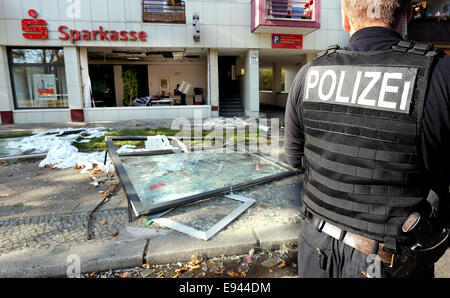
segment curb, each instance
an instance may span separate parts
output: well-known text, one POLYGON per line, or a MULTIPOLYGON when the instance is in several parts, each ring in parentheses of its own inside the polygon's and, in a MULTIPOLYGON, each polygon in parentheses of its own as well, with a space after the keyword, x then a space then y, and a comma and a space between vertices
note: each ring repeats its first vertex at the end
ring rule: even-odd
POLYGON ((78 273, 76 268, 80 268, 81 273, 88 273, 96 271, 105 271, 111 269, 120 269, 141 266, 143 262, 143 253, 147 243, 145 240, 125 241, 97 241, 93 243, 71 246, 66 244, 58 247, 50 251, 42 249, 26 249, 14 252, 0 257, 0 278, 28 278, 51 277, 66 277, 68 272, 78 273))
POLYGON ((23 161, 35 159, 42 159, 46 158, 47 154, 46 153, 44 154, 37 154, 17 156, 10 156, 0 157, 0 162, 8 162, 23 161))
POLYGON ((140 239, 97 241, 73 245, 67 244, 59 246, 50 251, 46 249, 25 249, 0 256, 0 278, 28 278, 51 277, 67 277, 68 272, 74 272, 75 264, 79 261, 81 274, 90 273, 96 271, 106 271, 110 269, 120 269, 138 267, 145 263, 153 265, 189 261, 193 254, 209 258, 222 256, 245 255, 252 249, 262 248, 266 249, 279 247, 288 241, 297 241, 300 225, 286 225, 260 231, 248 227, 237 231, 229 230, 223 231, 210 241, 204 241, 178 233, 170 234, 165 237, 156 237, 149 239, 140 239), (269 239, 269 234, 276 235, 276 239, 269 239))

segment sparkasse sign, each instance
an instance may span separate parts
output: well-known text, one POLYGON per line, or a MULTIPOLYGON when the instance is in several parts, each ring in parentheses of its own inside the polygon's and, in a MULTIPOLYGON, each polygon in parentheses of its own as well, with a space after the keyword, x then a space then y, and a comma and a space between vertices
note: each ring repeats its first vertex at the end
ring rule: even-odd
POLYGON ((80 30, 82 31, 75 30, 71 30, 66 26, 59 26, 58 30, 62 35, 58 38, 65 41, 70 39, 71 43, 75 43, 75 41, 80 40, 88 41, 92 40, 113 41, 135 41, 138 39, 141 41, 147 41, 147 35, 145 31, 135 32, 137 31, 128 31, 124 30, 119 32, 114 30, 108 31, 109 30, 104 30, 102 26, 99 26, 98 30, 80 30))
MULTIPOLYGON (((112 30, 106 30, 100 25, 97 30, 78 30, 70 29, 68 26, 62 25, 58 27, 58 32, 62 35, 58 38, 61 40, 69 40, 74 44, 77 40, 90 41, 98 40, 103 41, 135 41, 139 40, 144 42, 147 41, 147 33, 144 31, 130 31, 124 30, 120 31, 112 30)), ((32 9, 27 12, 32 19, 22 19, 22 26, 23 36, 28 39, 47 39, 48 37, 47 21, 40 19, 36 19, 38 13, 32 9)))

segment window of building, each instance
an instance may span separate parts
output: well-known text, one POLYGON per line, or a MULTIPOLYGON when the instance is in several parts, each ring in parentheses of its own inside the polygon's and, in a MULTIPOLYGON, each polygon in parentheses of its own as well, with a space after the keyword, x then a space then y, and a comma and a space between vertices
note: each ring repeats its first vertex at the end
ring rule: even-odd
POLYGON ((45 108, 68 108, 68 103, 67 85, 64 62, 64 54, 63 49, 56 49, 52 48, 38 49, 10 48, 9 51, 9 56, 11 73, 11 77, 15 102, 15 108, 20 109, 45 108))
MULTIPOLYGON (((273 69, 271 68, 263 68, 259 70, 259 75, 260 91, 272 91, 273 89, 273 69)), ((285 90, 285 69, 282 69, 281 74, 281 88, 279 91, 285 92, 290 90, 285 90)))
POLYGON ((273 71, 271 68, 267 68, 265 69, 261 69, 259 70, 259 74, 260 78, 259 79, 260 87, 260 91, 272 91, 273 75, 273 71))

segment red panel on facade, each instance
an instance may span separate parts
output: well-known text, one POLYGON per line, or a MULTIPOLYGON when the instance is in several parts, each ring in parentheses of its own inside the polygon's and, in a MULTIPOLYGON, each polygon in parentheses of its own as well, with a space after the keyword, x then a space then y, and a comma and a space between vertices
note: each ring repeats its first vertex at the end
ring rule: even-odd
POLYGON ((84 122, 84 113, 83 109, 71 109, 70 111, 71 117, 71 121, 74 122, 84 122))
POLYGON ((0 114, 1 120, 1 124, 14 124, 13 113, 12 111, 1 111, 0 114))
POLYGON ((301 35, 276 34, 272 34, 272 48, 277 49, 302 49, 303 47, 303 36, 301 35))

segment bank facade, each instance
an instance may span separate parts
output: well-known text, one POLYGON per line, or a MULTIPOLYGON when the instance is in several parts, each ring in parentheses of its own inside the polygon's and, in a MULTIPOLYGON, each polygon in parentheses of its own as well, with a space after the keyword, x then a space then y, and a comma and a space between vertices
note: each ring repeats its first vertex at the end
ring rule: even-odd
POLYGON ((207 118, 221 116, 240 116, 259 117, 261 104, 285 107, 290 85, 301 66, 312 60, 317 53, 333 44, 347 44, 349 36, 341 28, 340 0, 299 0, 295 1, 255 0, 163 0, 0 0, 0 112, 2 124, 98 121, 174 119, 178 117, 193 118, 195 114, 207 118), (272 90, 260 90, 260 69, 272 69, 272 90))

